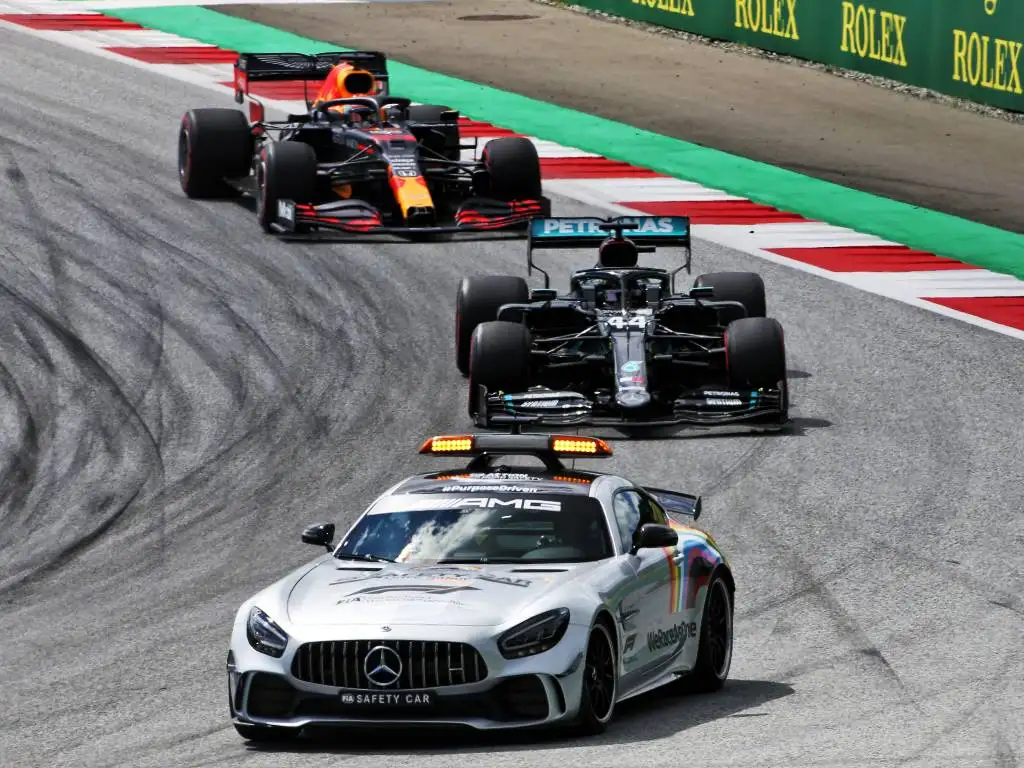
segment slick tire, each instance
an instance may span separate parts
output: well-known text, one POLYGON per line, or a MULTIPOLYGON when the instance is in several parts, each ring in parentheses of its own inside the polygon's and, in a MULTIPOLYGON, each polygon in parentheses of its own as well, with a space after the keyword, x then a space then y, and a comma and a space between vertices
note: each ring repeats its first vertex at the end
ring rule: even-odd
POLYGON ((500 321, 488 321, 477 326, 471 337, 470 352, 468 410, 471 419, 477 415, 476 400, 478 387, 483 384, 490 393, 500 392, 517 393, 527 390, 529 386, 530 362, 532 339, 529 330, 522 324, 500 321))
POLYGON ((291 141, 271 141, 264 145, 257 168, 257 187, 258 191, 257 212, 258 220, 264 231, 271 232, 271 224, 276 220, 278 200, 290 200, 300 204, 312 203, 315 197, 317 176, 317 158, 314 149, 305 143, 291 141))
MULTIPOLYGON (((741 303, 747 310, 747 317, 766 317, 766 296, 764 282, 759 274, 744 272, 718 272, 699 275, 694 283, 694 287, 710 286, 715 289, 710 301, 735 301, 741 303)), ((722 312, 724 325, 743 316, 733 308, 725 308, 722 312)))
POLYGON ((281 743, 291 741, 298 737, 299 728, 288 728, 240 724, 234 723, 235 731, 244 739, 256 743, 281 743))
POLYGON ((540 162, 536 147, 529 139, 521 137, 505 137, 491 140, 485 145, 481 158, 489 178, 490 194, 495 199, 508 202, 523 200, 539 200, 542 194, 540 162))
POLYGON ((458 369, 465 377, 469 372, 470 344, 473 332, 480 323, 496 320, 498 310, 503 304, 518 303, 526 303, 529 298, 529 290, 526 282, 523 278, 514 276, 479 276, 462 278, 457 292, 455 329, 456 357, 458 369))
POLYGON ((211 199, 237 196, 238 192, 226 182, 225 178, 243 178, 249 175, 253 157, 253 140, 249 122, 244 113, 235 109, 207 108, 190 110, 182 118, 179 129, 178 148, 178 169, 181 188, 190 199, 211 199))
POLYGON ((781 387, 783 395, 783 422, 788 416, 788 383, 784 333, 781 324, 773 318, 754 317, 735 320, 727 326, 725 334, 726 369, 730 385, 737 389, 755 389, 781 387))
POLYGON ((579 713, 572 728, 581 736, 591 736, 603 733, 613 718, 618 691, 617 686, 618 678, 614 635, 605 622, 599 620, 591 629, 584 665, 579 713))
MULTIPOLYGON (((407 112, 409 121, 414 123, 437 124, 442 123, 442 113, 452 111, 450 107, 438 105, 422 105, 410 105, 407 112)), ((445 136, 443 142, 438 142, 439 146, 434 147, 434 142, 426 142, 427 146, 439 152, 451 161, 460 161, 461 153, 458 147, 460 143, 460 135, 458 123, 445 127, 444 132, 445 136)))
POLYGON ((684 693, 710 693, 721 689, 727 680, 732 660, 734 608, 732 590, 723 570, 720 566, 713 574, 708 584, 701 624, 697 657, 693 670, 679 682, 678 691, 684 693))

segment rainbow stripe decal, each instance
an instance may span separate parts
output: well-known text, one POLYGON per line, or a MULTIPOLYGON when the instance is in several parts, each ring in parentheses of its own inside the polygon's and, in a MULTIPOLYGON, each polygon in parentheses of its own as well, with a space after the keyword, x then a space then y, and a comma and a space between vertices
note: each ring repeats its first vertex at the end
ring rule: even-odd
POLYGON ((695 607, 697 596, 701 588, 706 586, 715 567, 723 558, 703 540, 690 540, 682 543, 681 554, 677 559, 680 547, 663 547, 669 574, 669 614, 677 614, 695 607))

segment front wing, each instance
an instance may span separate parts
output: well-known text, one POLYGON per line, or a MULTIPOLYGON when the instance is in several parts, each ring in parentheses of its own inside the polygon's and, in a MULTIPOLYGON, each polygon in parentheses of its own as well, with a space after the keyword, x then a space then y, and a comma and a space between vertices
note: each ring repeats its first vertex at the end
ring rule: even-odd
POLYGON ((666 427, 683 425, 702 427, 747 424, 763 429, 784 427, 787 395, 783 389, 769 389, 738 391, 699 389, 680 396, 667 408, 640 411, 608 403, 598 403, 580 393, 535 388, 523 393, 492 393, 481 385, 475 395, 475 425, 482 428, 506 426, 512 424, 546 426, 666 427))
POLYGON ((385 225, 381 212, 369 203, 359 200, 334 201, 317 205, 299 204, 289 200, 279 200, 276 220, 270 227, 279 234, 295 234, 318 230, 324 230, 363 235, 418 235, 498 232, 504 230, 525 230, 531 218, 550 216, 551 205, 548 198, 508 202, 474 197, 464 202, 456 212, 451 223, 428 226, 385 225))

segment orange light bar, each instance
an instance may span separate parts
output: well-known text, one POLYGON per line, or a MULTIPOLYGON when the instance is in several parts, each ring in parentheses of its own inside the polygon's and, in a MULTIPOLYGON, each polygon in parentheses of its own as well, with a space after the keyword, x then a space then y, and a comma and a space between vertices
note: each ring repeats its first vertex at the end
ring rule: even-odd
POLYGON ((419 451, 422 454, 453 453, 471 451, 474 444, 474 437, 470 435, 456 435, 454 436, 437 436, 430 438, 424 442, 419 451))
POLYGON ((594 455, 611 456, 613 452, 608 443, 601 439, 589 437, 557 436, 551 436, 551 450, 560 455, 594 455))
POLYGON ((552 479, 558 481, 584 485, 588 485, 592 482, 590 479, 572 476, 562 475, 554 475, 552 479))

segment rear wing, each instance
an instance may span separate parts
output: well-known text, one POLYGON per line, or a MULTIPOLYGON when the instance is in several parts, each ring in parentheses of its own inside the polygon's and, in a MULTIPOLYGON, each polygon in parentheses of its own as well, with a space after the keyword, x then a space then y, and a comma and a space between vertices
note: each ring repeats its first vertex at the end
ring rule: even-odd
POLYGON ((690 271, 691 259, 690 218, 681 216, 621 216, 605 219, 594 217, 553 217, 532 219, 529 226, 527 244, 528 276, 535 270, 544 275, 546 288, 550 282, 548 273, 534 263, 532 251, 543 249, 598 248, 610 235, 623 236, 635 242, 641 252, 653 252, 656 246, 677 247, 686 249, 685 263, 681 268, 690 271))
POLYGON ((650 487, 642 489, 652 496, 667 512, 684 515, 695 520, 700 517, 702 509, 702 497, 696 495, 650 487))
MULTIPOLYGON (((254 82, 283 81, 323 81, 336 65, 346 62, 371 73, 381 84, 379 95, 387 95, 389 83, 386 55, 381 52, 367 51, 335 51, 316 54, 290 53, 240 53, 234 66, 235 101, 240 104, 249 96, 249 83, 254 82)), ((305 99, 308 107, 310 103, 308 92, 305 99)))

